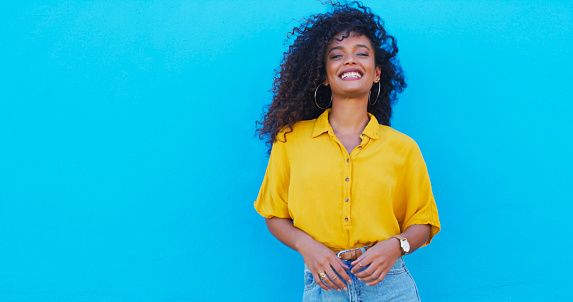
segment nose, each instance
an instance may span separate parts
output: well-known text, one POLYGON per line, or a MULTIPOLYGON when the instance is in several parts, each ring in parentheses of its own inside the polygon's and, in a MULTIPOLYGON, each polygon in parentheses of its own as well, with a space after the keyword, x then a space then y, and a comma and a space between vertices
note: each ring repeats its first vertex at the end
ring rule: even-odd
POLYGON ((344 64, 347 65, 351 65, 356 64, 356 60, 354 56, 355 55, 351 55, 347 56, 345 61, 344 64))

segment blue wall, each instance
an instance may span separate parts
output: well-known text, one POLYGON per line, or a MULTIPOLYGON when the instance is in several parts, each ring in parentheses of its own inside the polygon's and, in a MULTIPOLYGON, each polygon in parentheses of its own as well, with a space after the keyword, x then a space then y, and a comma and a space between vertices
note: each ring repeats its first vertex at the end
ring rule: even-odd
MULTIPOLYGON (((270 101, 273 70, 279 66, 286 33, 297 23, 291 21, 325 9, 316 1, 13 1, 0 8, 0 301, 299 301, 302 290, 302 258, 274 239, 252 207, 267 164, 265 145, 254 137, 255 121, 259 119, 262 106, 270 101)), ((570 283, 572 238, 570 232, 573 137, 572 132, 573 9, 571 1, 445 1, 366 1, 386 22, 388 30, 397 38, 409 85, 397 104, 392 126, 416 139, 423 151, 433 183, 443 229, 431 245, 405 258, 426 301, 530 301, 571 299, 570 283)))

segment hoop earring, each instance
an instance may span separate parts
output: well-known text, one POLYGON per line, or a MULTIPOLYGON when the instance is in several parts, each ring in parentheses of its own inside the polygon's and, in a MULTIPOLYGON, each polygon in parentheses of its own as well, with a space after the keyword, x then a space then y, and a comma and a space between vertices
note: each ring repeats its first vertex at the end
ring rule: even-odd
POLYGON ((322 83, 318 85, 314 92, 314 96, 315 104, 319 109, 324 110, 326 109, 331 105, 332 101, 332 96, 331 96, 329 104, 325 107, 324 108, 318 105, 317 98, 316 99, 317 95, 318 88, 322 85, 323 85, 322 83))
POLYGON ((370 93, 369 96, 369 104, 372 106, 374 106, 377 102, 380 94, 381 86, 380 82, 378 82, 379 86, 378 89, 378 93, 376 98, 374 102, 370 104, 370 93))

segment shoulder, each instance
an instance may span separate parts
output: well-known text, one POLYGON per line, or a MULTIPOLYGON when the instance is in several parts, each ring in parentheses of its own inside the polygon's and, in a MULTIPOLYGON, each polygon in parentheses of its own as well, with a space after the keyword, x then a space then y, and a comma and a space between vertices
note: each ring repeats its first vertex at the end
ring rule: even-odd
POLYGON ((396 130, 386 126, 385 133, 387 133, 388 140, 390 148, 394 153, 397 157, 402 158, 406 164, 414 169, 418 169, 421 167, 426 170, 425 161, 422 152, 419 146, 414 139, 396 130))
POLYGON ((405 147, 414 148, 412 147, 418 148, 418 146, 414 139, 407 135, 393 128, 384 125, 380 125, 380 135, 383 140, 389 143, 392 143, 404 146, 405 147))
POLYGON ((298 141, 303 140, 306 138, 311 138, 317 119, 313 119, 311 120, 305 120, 297 122, 292 128, 285 126, 278 134, 275 143, 291 144, 292 141, 298 141))
POLYGON ((384 145, 392 152, 397 156, 406 160, 413 160, 418 158, 422 158, 422 154, 420 149, 418 145, 414 139, 407 135, 388 126, 380 125, 380 139, 383 145, 384 145))

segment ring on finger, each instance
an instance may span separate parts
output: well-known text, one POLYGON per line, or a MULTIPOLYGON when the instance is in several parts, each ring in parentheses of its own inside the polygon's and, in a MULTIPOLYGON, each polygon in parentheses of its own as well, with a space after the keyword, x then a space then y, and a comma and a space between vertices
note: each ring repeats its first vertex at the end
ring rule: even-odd
POLYGON ((364 266, 359 262, 359 266, 362 267, 364 266))
POLYGON ((318 274, 321 279, 323 279, 327 277, 326 273, 324 272, 319 272, 318 274))
POLYGON ((333 281, 338 277, 336 275, 332 277, 331 280, 333 281))

